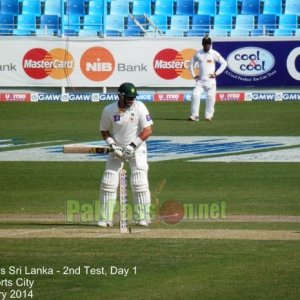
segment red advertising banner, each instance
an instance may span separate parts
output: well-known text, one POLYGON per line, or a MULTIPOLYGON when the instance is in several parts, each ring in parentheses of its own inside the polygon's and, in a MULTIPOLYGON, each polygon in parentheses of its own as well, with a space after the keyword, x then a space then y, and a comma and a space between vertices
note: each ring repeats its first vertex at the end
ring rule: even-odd
POLYGON ((29 93, 0 93, 0 101, 3 102, 30 102, 31 100, 31 94, 29 93))
POLYGON ((216 94, 216 101, 244 101, 245 99, 245 93, 243 92, 220 92, 216 94))
POLYGON ((158 94, 154 94, 154 102, 183 102, 184 100, 184 94, 182 93, 156 93, 158 94))

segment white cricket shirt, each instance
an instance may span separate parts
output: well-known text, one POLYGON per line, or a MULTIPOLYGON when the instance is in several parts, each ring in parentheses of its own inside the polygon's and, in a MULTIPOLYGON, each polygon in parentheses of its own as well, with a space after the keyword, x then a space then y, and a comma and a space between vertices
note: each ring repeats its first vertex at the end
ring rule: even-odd
POLYGON ((216 51, 212 49, 211 49, 207 52, 206 52, 202 49, 198 51, 197 51, 193 57, 190 63, 190 71, 194 79, 195 75, 199 75, 199 79, 202 80, 210 80, 209 75, 212 74, 216 73, 216 75, 220 75, 225 69, 227 67, 227 63, 225 59, 216 51), (196 67, 199 69, 199 74, 195 74, 194 68, 196 67), (216 71, 216 66, 215 64, 217 61, 220 65, 220 66, 216 71))
POLYGON ((151 126, 153 122, 150 115, 148 110, 142 102, 135 100, 133 104, 130 108, 123 111, 118 106, 118 102, 115 102, 105 107, 102 113, 100 124, 100 131, 109 131, 112 136, 116 142, 117 145, 121 146, 125 146, 131 143, 142 132, 144 128, 151 126))

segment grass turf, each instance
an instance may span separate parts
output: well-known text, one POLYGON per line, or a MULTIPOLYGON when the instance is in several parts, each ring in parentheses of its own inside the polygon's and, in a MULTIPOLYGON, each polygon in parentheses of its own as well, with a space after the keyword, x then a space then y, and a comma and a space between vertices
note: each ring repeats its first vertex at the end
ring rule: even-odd
MULTIPOLYGON (((170 135, 175 136, 198 135, 207 136, 211 135, 248 136, 254 135, 265 136, 298 136, 300 132, 300 111, 298 102, 252 102, 234 103, 217 103, 215 117, 213 122, 190 122, 186 120, 189 115, 190 103, 146 103, 154 121, 154 135, 170 135)), ((0 118, 1 138, 14 138, 27 143, 54 140, 62 140, 83 141, 99 139, 99 120, 102 111, 107 102, 93 103, 46 103, 1 103, 0 118)))
MULTIPOLYGON (((33 290, 35 299, 251 299, 298 299, 300 294, 299 285, 299 241, 182 240, 178 239, 143 240, 83 239, 0 239, 1 268, 6 269, 10 266, 33 267, 48 266, 60 271, 65 266, 75 267, 89 265, 95 267, 104 266, 108 271, 111 266, 137 268, 137 275, 131 273, 128 277, 114 276, 68 275, 30 276, 36 280, 33 290)), ((299 164, 283 163, 187 163, 182 160, 150 163, 149 178, 152 192, 162 180, 166 180, 166 185, 159 195, 160 202, 173 199, 187 203, 226 201, 226 214, 266 214, 299 215, 299 164)), ((0 162, 0 187, 1 213, 64 213, 66 200, 73 199, 88 202, 98 199, 98 186, 104 167, 104 163, 56 163, 0 162)), ((185 120, 189 113, 189 103, 147 103, 155 122, 153 135, 183 135, 300 136, 300 115, 299 104, 295 102, 252 102, 248 103, 217 103, 215 119, 211 122, 192 123, 185 120)), ((13 138, 20 142, 27 143, 55 140, 86 141, 99 139, 98 125, 101 112, 106 103, 0 103, 0 139, 13 138)), ((299 223, 190 223, 179 223, 175 228, 266 229, 280 229, 299 230, 299 223)), ((21 225, 2 224, 1 228, 15 228, 21 225)), ((6 278, 16 279, 15 275, 1 275, 0 281, 6 278)), ((35 228, 40 225, 26 224, 26 228, 35 228)), ((12 289, 0 285, 0 291, 12 289)), ((158 225, 163 229, 167 225, 158 225)))
MULTIPOLYGON (((299 279, 300 263, 298 254, 300 242, 246 241, 181 240, 166 239, 156 240, 112 240, 60 239, 16 240, 4 239, 0 245, 1 261, 1 267, 8 271, 10 266, 27 266, 28 269, 45 267, 54 269, 55 275, 31 275, 23 276, 35 281, 33 289, 35 299, 168 299, 292 299, 296 299, 299 294, 299 279), (108 275, 86 275, 84 266, 90 266, 94 268, 103 268, 108 275), (129 268, 128 276, 110 274, 111 265, 120 268, 129 268), (72 268, 77 270, 80 266, 80 274, 68 275, 62 275, 63 271, 72 268)), ((5 275, 9 279, 14 281, 21 275, 5 275)))
MULTIPOLYGON (((194 164, 179 160, 172 161, 150 163, 149 181, 154 196, 155 190, 161 181, 165 180, 166 184, 159 195, 160 203, 169 200, 176 200, 185 204, 214 203, 226 202, 226 214, 246 214, 299 215, 300 211, 299 197, 300 193, 300 165, 289 163, 272 163, 268 164, 254 163, 200 163, 194 164), (183 174, 181 170, 185 170, 183 174)), ((100 179, 104 169, 104 163, 48 162, 2 162, 0 166, 1 179, 0 184, 0 197, 5 204, 1 209, 1 213, 64 213, 66 200, 77 200, 83 203, 92 203, 98 199, 100 179)))

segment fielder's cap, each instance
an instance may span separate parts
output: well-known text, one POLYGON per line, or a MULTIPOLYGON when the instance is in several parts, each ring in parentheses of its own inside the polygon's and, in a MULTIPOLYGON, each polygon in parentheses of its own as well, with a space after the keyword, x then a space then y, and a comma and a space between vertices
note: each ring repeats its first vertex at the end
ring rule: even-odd
POLYGON ((210 37, 209 36, 205 36, 202 40, 202 45, 210 45, 212 42, 210 37))
POLYGON ((137 96, 137 92, 136 88, 133 84, 129 82, 125 82, 120 85, 118 89, 118 93, 122 94, 125 97, 131 98, 135 98, 137 96))

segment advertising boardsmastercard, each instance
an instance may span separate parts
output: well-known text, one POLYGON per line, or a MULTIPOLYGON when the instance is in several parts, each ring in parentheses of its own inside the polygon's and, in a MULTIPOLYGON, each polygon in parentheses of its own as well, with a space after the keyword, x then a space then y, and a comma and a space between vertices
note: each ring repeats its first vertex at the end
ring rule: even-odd
POLYGON ((153 60, 153 68, 156 74, 161 78, 167 80, 172 80, 178 78, 176 77, 181 77, 182 79, 191 80, 193 79, 191 74, 189 70, 190 61, 197 49, 192 49, 190 48, 179 51, 171 48, 163 49, 156 54, 153 60))
POLYGON ((75 66, 75 62, 73 57, 70 52, 65 49, 60 48, 56 48, 49 51, 42 48, 33 48, 26 52, 23 58, 23 62, 22 63, 24 72, 30 77, 34 79, 39 80, 49 77, 56 80, 60 80, 66 78, 71 75, 73 71, 75 66))
POLYGON ((74 68, 74 61, 62 61, 58 60, 46 61, 47 60, 36 61, 29 59, 30 60, 25 59, 23 65, 24 68, 45 68, 49 69, 52 68, 56 69, 69 68, 74 68))

